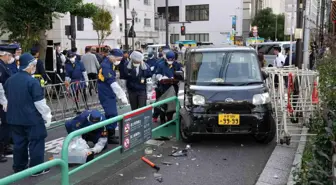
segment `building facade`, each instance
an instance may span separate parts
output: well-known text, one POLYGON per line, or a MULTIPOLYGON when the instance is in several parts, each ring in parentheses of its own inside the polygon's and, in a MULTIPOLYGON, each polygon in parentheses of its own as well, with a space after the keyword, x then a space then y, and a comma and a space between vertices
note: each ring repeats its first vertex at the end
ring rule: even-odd
MULTIPOLYGON (((235 34, 238 36, 242 35, 243 5, 243 0, 191 0, 168 0, 169 12, 169 42, 174 43, 179 40, 195 40, 199 42, 211 42, 215 44, 227 43, 231 33, 233 33, 233 29, 235 26, 235 34), (181 35, 181 26, 185 25, 185 35, 181 35), (236 22, 234 27, 232 23, 236 22), (235 21, 233 21, 234 17, 235 21)), ((160 34, 160 43, 165 43, 165 25, 165 0, 155 0, 155 9, 157 13, 157 27, 160 34)))
MULTIPOLYGON (((127 18, 132 19, 131 11, 134 8, 136 12, 134 29, 136 33, 136 38, 134 38, 135 44, 137 48, 146 43, 154 43, 158 42, 158 33, 154 27, 154 0, 127 0, 127 18)), ((112 33, 106 40, 104 44, 113 47, 119 47, 125 44, 125 35, 124 28, 125 30, 124 19, 124 0, 84 0, 85 3, 93 3, 110 11, 113 17, 112 28, 112 33)), ((92 22, 90 19, 85 19, 78 17, 76 19, 76 46, 82 54, 85 46, 92 45, 98 45, 97 34, 93 29, 92 22)), ((52 29, 47 32, 47 39, 51 40, 55 43, 60 43, 63 49, 71 49, 71 41, 65 34, 65 26, 70 24, 70 14, 65 14, 58 19, 54 19, 53 22, 52 29)), ((132 38, 128 38, 128 42, 129 46, 132 46, 132 38)), ((129 29, 132 23, 132 20, 128 20, 128 24, 127 28, 129 29)), ((6 40, 6 38, 2 38, 2 40, 6 40)))

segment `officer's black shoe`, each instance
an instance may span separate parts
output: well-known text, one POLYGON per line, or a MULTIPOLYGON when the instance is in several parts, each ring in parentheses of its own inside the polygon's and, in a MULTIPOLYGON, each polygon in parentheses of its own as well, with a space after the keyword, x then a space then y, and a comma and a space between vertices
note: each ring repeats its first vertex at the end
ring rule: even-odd
POLYGON ((42 175, 43 175, 50 172, 50 171, 49 167, 48 169, 46 169, 42 171, 36 173, 30 176, 35 177, 42 175))
POLYGON ((0 163, 8 162, 7 161, 7 159, 4 153, 5 149, 5 148, 3 143, 0 143, 0 163))
POLYGON ((9 155, 13 154, 13 146, 10 144, 9 144, 5 146, 4 153, 5 155, 9 155))
POLYGON ((115 136, 115 129, 111 129, 109 130, 108 131, 108 144, 119 144, 119 137, 115 136))

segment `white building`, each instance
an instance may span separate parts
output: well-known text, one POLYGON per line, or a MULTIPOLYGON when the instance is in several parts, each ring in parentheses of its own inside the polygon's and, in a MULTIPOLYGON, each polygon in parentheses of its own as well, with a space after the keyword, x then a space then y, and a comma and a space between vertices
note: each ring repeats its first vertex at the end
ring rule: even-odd
POLYGON ((261 3, 262 3, 262 7, 263 9, 266 8, 270 8, 272 9, 274 14, 281 14, 285 13, 285 0, 262 0, 261 3))
MULTIPOLYGON (((169 8, 169 30, 170 42, 173 43, 178 40, 195 40, 199 42, 211 42, 215 44, 219 44, 227 42, 228 37, 232 30, 232 17, 236 15, 236 28, 237 36, 241 36, 242 34, 243 5, 243 0, 173 0, 169 0, 168 4, 169 8), (181 27, 184 21, 186 36, 181 36, 181 27)), ((165 0, 155 0, 155 8, 158 14, 165 16, 165 0)), ((160 42, 165 44, 165 37, 163 32, 160 37, 160 42)), ((160 24, 165 19, 161 19, 160 24)))
MULTIPOLYGON (((135 42, 139 48, 140 44, 153 43, 158 43, 158 34, 155 30, 154 25, 154 0, 128 0, 127 13, 127 17, 132 19, 131 10, 134 8, 137 13, 135 20, 135 24, 134 28, 136 32, 135 42)), ((124 0, 84 0, 84 2, 89 3, 94 3, 99 6, 103 6, 110 11, 113 17, 112 30, 112 34, 109 36, 104 44, 109 45, 112 47, 119 47, 125 43, 125 35, 124 31, 125 27, 124 22, 124 0)), ((76 20, 76 45, 79 50, 82 54, 85 46, 90 45, 98 45, 97 37, 97 33, 93 30, 92 21, 89 19, 82 19, 77 17, 76 20), (83 21, 83 30, 79 29, 82 27, 78 25, 83 21)), ((52 40, 56 43, 61 43, 62 48, 67 49, 71 49, 71 42, 65 34, 65 26, 70 24, 70 17, 68 13, 59 19, 55 19, 51 30, 47 32, 47 39, 52 40)), ((129 46, 132 46, 132 40, 130 37, 128 41, 129 46)), ((129 26, 128 27, 129 29, 132 22, 130 19, 128 22, 129 26)), ((2 40, 6 40, 4 37, 2 40)))

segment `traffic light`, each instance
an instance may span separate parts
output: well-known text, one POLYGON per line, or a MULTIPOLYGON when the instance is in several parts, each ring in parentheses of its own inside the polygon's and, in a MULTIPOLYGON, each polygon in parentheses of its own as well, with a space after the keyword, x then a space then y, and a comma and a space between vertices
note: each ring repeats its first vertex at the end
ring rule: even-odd
POLYGON ((185 33, 185 26, 181 26, 181 35, 183 35, 184 37, 185 33))

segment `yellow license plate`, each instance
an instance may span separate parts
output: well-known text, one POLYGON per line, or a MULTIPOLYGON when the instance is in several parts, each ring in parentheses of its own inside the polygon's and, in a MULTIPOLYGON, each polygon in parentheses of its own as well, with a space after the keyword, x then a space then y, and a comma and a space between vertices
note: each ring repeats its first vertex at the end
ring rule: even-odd
POLYGON ((240 125, 240 115, 238 114, 219 114, 218 119, 218 124, 221 125, 240 125))

